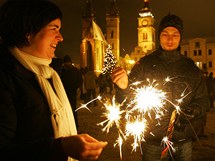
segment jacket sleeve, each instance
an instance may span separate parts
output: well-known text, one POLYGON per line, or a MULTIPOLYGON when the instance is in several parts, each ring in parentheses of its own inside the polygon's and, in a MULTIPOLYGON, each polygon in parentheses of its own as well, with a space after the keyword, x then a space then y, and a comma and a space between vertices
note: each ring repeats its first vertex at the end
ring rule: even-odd
POLYGON ((189 76, 190 74, 190 80, 192 87, 192 95, 191 99, 188 104, 185 105, 181 107, 181 113, 179 114, 177 119, 175 123, 175 129, 174 138, 189 138, 196 139, 199 129, 203 126, 204 126, 206 119, 206 111, 209 107, 209 102, 206 85, 201 72, 199 69, 195 69, 195 71, 190 71, 189 76))
POLYGON ((209 99, 206 84, 205 80, 203 78, 202 74, 200 70, 196 69, 196 70, 192 72, 195 74, 190 73, 190 80, 192 87, 192 97, 188 105, 182 107, 182 116, 191 120, 199 119, 205 116, 206 115, 206 111, 209 107, 209 99))

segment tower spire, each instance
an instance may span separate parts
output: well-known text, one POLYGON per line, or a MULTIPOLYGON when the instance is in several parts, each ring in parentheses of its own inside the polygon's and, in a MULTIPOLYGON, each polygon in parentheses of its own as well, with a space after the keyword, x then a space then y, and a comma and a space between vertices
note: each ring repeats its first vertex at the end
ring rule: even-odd
POLYGON ((86 5, 85 10, 83 14, 83 18, 89 18, 93 19, 95 15, 94 9, 93 9, 91 0, 86 0, 86 5))
POLYGON ((139 16, 141 17, 150 16, 154 17, 153 16, 151 12, 151 9, 149 5, 149 0, 144 0, 144 4, 142 9, 139 11, 139 16))
POLYGON ((110 16, 114 16, 115 17, 119 15, 119 11, 116 3, 116 0, 111 0, 110 6, 109 10, 108 10, 106 15, 110 16))

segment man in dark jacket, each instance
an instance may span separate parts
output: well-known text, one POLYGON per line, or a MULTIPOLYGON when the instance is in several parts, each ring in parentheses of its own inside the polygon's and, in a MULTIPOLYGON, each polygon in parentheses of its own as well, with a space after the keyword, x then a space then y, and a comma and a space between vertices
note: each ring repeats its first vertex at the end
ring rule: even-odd
MULTIPOLYGON (((163 160, 167 161, 171 160, 178 161, 191 161, 192 157, 192 141, 196 135, 194 130, 203 119, 209 105, 207 92, 200 69, 196 66, 192 60, 180 54, 180 44, 183 31, 183 24, 182 19, 175 15, 169 14, 163 18, 160 23, 158 33, 160 45, 159 49, 139 60, 133 68, 128 78, 125 71, 120 68, 115 69, 112 74, 112 80, 119 88, 117 91, 119 97, 123 95, 128 99, 132 99, 130 85, 134 82, 140 81, 146 83, 148 79, 152 81, 155 80, 157 84, 156 88, 161 89, 166 93, 167 101, 163 108, 164 112, 159 121, 154 118, 147 118, 148 122, 148 128, 144 135, 145 140, 142 144, 142 151, 143 161, 158 161, 163 160), (169 141, 173 143, 173 147, 167 146, 163 146, 161 143, 166 135, 169 141), (185 96, 180 104, 176 101, 182 98, 182 94, 185 96), (178 104, 180 108, 179 111, 175 108, 178 104), (165 81, 167 77, 170 81, 165 81)), ((122 98, 118 97, 122 102, 122 98)), ((150 115, 153 116, 153 111, 150 115)))

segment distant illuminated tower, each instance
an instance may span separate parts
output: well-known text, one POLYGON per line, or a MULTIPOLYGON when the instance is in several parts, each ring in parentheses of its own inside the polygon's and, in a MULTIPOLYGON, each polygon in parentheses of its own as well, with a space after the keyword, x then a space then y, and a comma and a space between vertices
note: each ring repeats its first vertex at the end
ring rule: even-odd
POLYGON ((119 11, 116 4, 116 0, 111 0, 111 4, 109 9, 106 14, 106 38, 107 42, 111 45, 112 51, 114 54, 117 60, 119 60, 120 54, 120 24, 119 11))
POLYGON ((155 34, 154 21, 155 23, 154 17, 151 12, 151 10, 149 6, 149 0, 144 0, 144 4, 143 8, 139 11, 138 24, 138 46, 142 47, 143 51, 146 53, 155 49, 155 34))

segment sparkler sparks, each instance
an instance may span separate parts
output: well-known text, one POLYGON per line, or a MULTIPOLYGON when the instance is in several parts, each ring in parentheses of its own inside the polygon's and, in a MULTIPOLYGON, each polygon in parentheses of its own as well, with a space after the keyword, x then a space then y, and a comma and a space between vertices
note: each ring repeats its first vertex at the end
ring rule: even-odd
POLYGON ((148 113, 150 116, 152 110, 154 112, 159 119, 159 115, 161 115, 163 114, 162 110, 165 104, 166 97, 166 93, 161 90, 160 90, 155 87, 159 84, 155 84, 155 82, 154 80, 151 84, 149 80, 148 79, 149 85, 145 85, 139 88, 132 88, 134 91, 135 97, 133 101, 130 103, 134 105, 133 110, 139 110, 137 111, 144 113, 142 114, 148 113))
POLYGON ((98 124, 98 125, 102 125, 102 126, 106 123, 107 123, 105 127, 102 130, 107 132, 108 134, 110 127, 112 127, 115 122, 116 127, 119 129, 120 129, 119 125, 121 117, 121 115, 125 112, 124 110, 120 110, 120 106, 122 105, 116 103, 115 101, 115 97, 113 97, 112 102, 111 104, 110 101, 107 101, 103 104, 106 111, 103 115, 106 119, 107 118, 106 120, 98 124))
MULTIPOLYGON (((186 87, 182 92, 180 98, 175 99, 176 104, 167 99, 167 93, 158 88, 158 84, 155 79, 151 82, 147 78, 148 85, 142 85, 141 86, 142 82, 136 82, 132 83, 130 87, 131 91, 131 96, 133 96, 123 110, 121 108, 126 100, 120 104, 115 101, 115 96, 110 99, 104 99, 100 96, 81 106, 76 111, 83 108, 90 110, 87 105, 92 102, 98 100, 102 103, 102 107, 104 110, 102 116, 105 120, 97 124, 103 127, 102 130, 104 132, 109 133, 111 127, 116 126, 119 135, 114 145, 114 148, 117 144, 119 146, 120 154, 120 158, 122 161, 122 146, 124 141, 131 137, 133 138, 133 143, 131 144, 132 148, 132 151, 136 151, 137 146, 138 148, 139 146, 142 153, 141 142, 145 141, 144 135, 148 128, 148 121, 145 116, 147 116, 152 119, 159 120, 165 114, 167 102, 173 107, 174 107, 177 114, 185 114, 181 111, 180 106, 184 99, 184 98, 188 96, 191 92, 187 92, 186 87), (124 119, 125 123, 122 123, 122 119, 124 119)), ((162 143, 168 148, 165 150, 171 150, 171 153, 175 151, 173 144, 168 137, 163 137, 162 143)), ((173 82, 173 78, 167 77, 162 85, 165 86, 169 82, 173 82)), ((149 131, 149 134, 154 135, 153 133, 149 131)))
POLYGON ((170 141, 167 136, 163 138, 161 144, 163 144, 164 148, 163 153, 162 151, 162 156, 163 156, 165 152, 166 154, 167 149, 168 150, 171 157, 173 158, 172 153, 173 152, 174 154, 175 150, 173 146, 173 142, 170 141))
POLYGON ((141 142, 144 141, 144 134, 146 130, 147 126, 147 121, 144 119, 139 117, 135 117, 133 122, 133 120, 128 120, 126 124, 126 131, 125 129, 126 135, 124 136, 128 137, 129 136, 133 136, 134 140, 133 145, 132 143, 133 151, 136 151, 136 148, 140 146, 141 142))
POLYGON ((120 154, 120 158, 122 161, 122 148, 123 140, 120 134, 119 135, 118 140, 117 138, 115 145, 114 143, 114 148, 117 144, 119 146, 120 154))
POLYGON ((99 100, 101 100, 102 97, 99 95, 99 96, 94 99, 93 99, 85 104, 83 104, 78 108, 75 110, 75 112, 83 108, 85 108, 89 110, 90 111, 91 111, 87 106, 94 101, 99 100))

